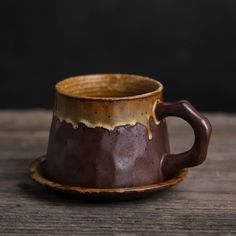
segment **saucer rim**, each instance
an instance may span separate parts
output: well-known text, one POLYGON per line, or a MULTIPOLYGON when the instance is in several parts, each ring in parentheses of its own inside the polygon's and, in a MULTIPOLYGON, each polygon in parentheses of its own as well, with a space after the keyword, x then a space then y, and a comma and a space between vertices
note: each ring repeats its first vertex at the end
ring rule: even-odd
POLYGON ((136 193, 151 191, 155 191, 171 187, 183 181, 187 176, 188 172, 188 168, 181 169, 173 178, 164 181, 156 184, 147 185, 134 187, 109 188, 90 188, 75 186, 66 185, 55 182, 50 180, 43 176, 41 170, 40 171, 41 166, 46 160, 46 156, 44 155, 45 156, 41 156, 33 161, 31 163, 29 167, 29 173, 30 178, 39 184, 56 190, 65 191, 76 192, 84 194, 88 193, 92 194, 92 193, 96 194, 103 193, 121 193, 138 192, 136 193))

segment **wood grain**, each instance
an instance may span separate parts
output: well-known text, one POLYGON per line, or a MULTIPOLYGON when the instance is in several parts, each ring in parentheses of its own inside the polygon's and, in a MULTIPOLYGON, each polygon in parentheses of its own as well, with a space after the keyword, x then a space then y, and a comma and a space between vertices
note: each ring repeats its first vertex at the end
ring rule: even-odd
MULTIPOLYGON (((45 153, 47 145, 48 135, 51 119, 51 112, 40 110, 20 111, 0 111, 0 235, 201 235, 236 235, 236 115, 218 114, 206 114, 213 126, 213 133, 207 161, 201 166, 191 169, 187 180, 175 187, 150 198, 137 201, 110 203, 96 203, 86 202, 47 190, 33 183, 27 176, 28 164, 37 157, 45 153)), ((175 118, 168 119, 173 151, 180 152, 189 147, 193 139, 192 130, 182 121, 175 118)))

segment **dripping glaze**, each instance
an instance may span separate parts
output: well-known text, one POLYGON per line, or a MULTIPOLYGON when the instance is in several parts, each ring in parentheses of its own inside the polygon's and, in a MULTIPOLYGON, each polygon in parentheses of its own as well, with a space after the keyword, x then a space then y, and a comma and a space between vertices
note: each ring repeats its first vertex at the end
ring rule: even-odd
POLYGON ((150 128, 150 118, 152 117, 157 126, 159 122, 155 114, 155 109, 156 105, 160 102, 160 99, 155 96, 152 96, 144 99, 132 100, 129 101, 99 102, 99 104, 95 101, 81 101, 77 100, 57 94, 56 99, 54 110, 54 114, 61 122, 64 121, 72 125, 74 129, 78 128, 79 123, 82 123, 88 127, 91 128, 101 127, 110 131, 114 130, 116 127, 128 125, 134 126, 138 123, 143 125, 146 128, 149 140, 153 139, 152 138, 152 132, 150 128))
POLYGON ((79 123, 82 123, 90 128, 101 127, 110 131, 114 130, 117 127, 127 125, 133 126, 138 123, 146 127, 148 138, 152 140, 152 132, 150 126, 150 118, 152 117, 157 126, 159 122, 155 114, 155 109, 157 104, 162 101, 162 93, 163 87, 161 83, 153 79, 146 77, 134 75, 120 74, 99 74, 97 75, 89 75, 72 77, 59 82, 56 86, 56 94, 54 110, 54 114, 61 122, 64 121, 72 125, 74 129, 78 128, 79 123))

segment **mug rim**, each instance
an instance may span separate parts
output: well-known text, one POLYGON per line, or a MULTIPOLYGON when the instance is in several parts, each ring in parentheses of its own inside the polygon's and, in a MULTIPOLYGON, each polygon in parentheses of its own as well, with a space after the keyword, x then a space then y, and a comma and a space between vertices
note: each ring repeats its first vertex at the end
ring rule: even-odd
POLYGON ((128 100, 132 100, 136 99, 149 97, 155 95, 156 95, 163 91, 164 85, 163 87, 162 83, 157 80, 154 79, 147 76, 144 76, 132 74, 114 73, 99 73, 95 74, 87 74, 69 77, 58 82, 57 82, 55 86, 56 92, 67 97, 79 99, 93 100, 100 101, 113 101, 128 100), (148 81, 154 83, 159 86, 154 90, 149 92, 143 93, 136 95, 127 96, 107 97, 86 96, 84 95, 76 95, 66 91, 62 88, 62 84, 70 80, 73 80, 80 77, 90 77, 93 76, 127 76, 133 79, 137 78, 148 81))

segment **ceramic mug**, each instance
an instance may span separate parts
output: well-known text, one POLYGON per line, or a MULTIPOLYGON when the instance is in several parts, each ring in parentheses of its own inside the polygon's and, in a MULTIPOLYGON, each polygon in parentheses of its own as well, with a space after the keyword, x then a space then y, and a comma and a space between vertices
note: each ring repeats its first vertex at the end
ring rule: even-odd
POLYGON ((47 178, 61 184, 84 187, 101 188, 113 188, 142 186, 156 184, 171 177, 183 168, 197 166, 205 160, 211 132, 211 126, 208 120, 193 108, 189 101, 181 101, 173 103, 163 103, 163 84, 153 79, 136 75, 118 74, 97 74, 72 77, 56 84, 56 93, 54 111, 46 157, 45 172, 47 178), (189 151, 179 154, 170 154, 167 127, 165 118, 169 116, 176 116, 184 119, 192 126, 195 136, 195 142, 189 151))

